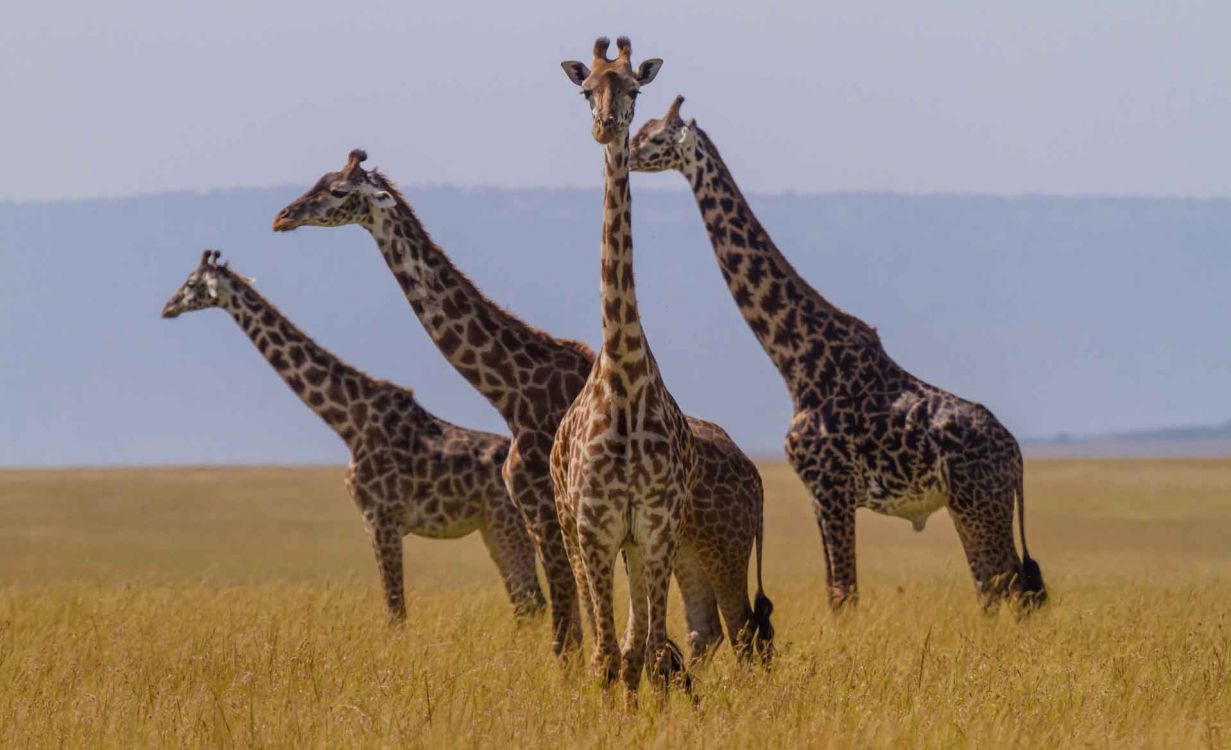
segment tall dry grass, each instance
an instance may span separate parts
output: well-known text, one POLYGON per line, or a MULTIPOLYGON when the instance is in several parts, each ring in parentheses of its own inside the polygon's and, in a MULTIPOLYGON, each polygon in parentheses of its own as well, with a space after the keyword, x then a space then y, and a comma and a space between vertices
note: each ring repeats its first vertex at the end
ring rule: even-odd
POLYGON ((861 604, 856 611, 833 616, 823 602, 819 539, 802 490, 783 466, 767 466, 767 587, 775 602, 780 655, 769 673, 739 667, 726 649, 696 673, 698 705, 675 693, 664 702, 644 688, 638 711, 628 711, 619 690, 602 691, 581 662, 562 666, 550 655, 544 621, 518 627, 478 541, 407 540, 409 622, 394 631, 385 625, 374 562, 335 468, 0 472, 0 747, 99 746, 710 746, 1231 746, 1231 461, 1197 462, 1034 462, 1027 469, 1028 535, 1053 593, 1048 608, 1023 621, 1007 610, 988 615, 978 610, 956 537, 943 511, 918 535, 904 522, 860 513, 861 604))

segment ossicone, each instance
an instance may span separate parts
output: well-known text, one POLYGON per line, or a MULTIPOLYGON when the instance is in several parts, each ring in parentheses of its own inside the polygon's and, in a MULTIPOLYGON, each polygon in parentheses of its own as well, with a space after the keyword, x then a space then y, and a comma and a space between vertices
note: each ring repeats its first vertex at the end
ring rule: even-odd
POLYGON ((677 96, 669 107, 666 115, 667 119, 672 120, 680 119, 680 109, 685 100, 684 95, 677 95, 677 96))
POLYGON ((593 56, 596 61, 609 62, 607 55, 607 51, 610 45, 609 37, 601 36, 596 39, 593 48, 593 56))
POLYGON ((617 40, 618 58, 627 62, 631 60, 631 40, 626 36, 620 36, 617 40))
POLYGON ((367 154, 365 150, 357 148, 349 152, 348 161, 344 171, 348 174, 359 168, 362 163, 368 159, 367 154))

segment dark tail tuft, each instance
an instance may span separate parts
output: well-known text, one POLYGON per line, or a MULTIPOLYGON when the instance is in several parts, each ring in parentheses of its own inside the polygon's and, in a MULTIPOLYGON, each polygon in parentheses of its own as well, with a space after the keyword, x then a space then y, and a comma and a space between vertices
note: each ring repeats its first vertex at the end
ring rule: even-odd
POLYGON ((757 587, 752 616, 752 644, 754 652, 760 654, 763 663, 768 664, 772 658, 773 650, 774 629, 771 622, 771 615, 773 611, 773 603, 764 592, 762 574, 763 517, 762 513, 755 540, 757 587))
POLYGON ((774 628, 771 622, 771 615, 773 611, 773 603, 762 591, 758 590, 755 599, 752 617, 753 630, 752 641, 754 652, 760 654, 763 662, 767 663, 771 660, 773 653, 774 628))
POLYGON ((1023 600, 1032 606, 1039 606, 1045 603, 1047 599, 1047 595, 1040 567, 1036 561, 1027 555, 1023 558, 1022 575, 1022 582, 1023 600))
POLYGON ((1023 603, 1034 608, 1045 603, 1047 599, 1047 595, 1040 566, 1029 554, 1026 544, 1026 540, 1024 524, 1024 487, 1022 478, 1019 474, 1016 500, 1018 513, 1018 525, 1022 548, 1022 557, 1021 586, 1023 603))

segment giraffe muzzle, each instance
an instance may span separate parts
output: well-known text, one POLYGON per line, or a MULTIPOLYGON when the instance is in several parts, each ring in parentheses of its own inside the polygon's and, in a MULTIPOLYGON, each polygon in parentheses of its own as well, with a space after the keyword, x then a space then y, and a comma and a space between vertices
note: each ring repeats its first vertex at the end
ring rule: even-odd
POLYGON ((596 122, 593 128, 592 134, 595 140, 601 145, 605 145, 614 141, 618 133, 614 120, 611 124, 596 122))
POLYGON ((273 231, 278 232, 284 232, 293 230, 298 227, 298 222, 292 217, 292 213, 289 209, 285 209, 277 215, 273 221, 272 226, 273 231))

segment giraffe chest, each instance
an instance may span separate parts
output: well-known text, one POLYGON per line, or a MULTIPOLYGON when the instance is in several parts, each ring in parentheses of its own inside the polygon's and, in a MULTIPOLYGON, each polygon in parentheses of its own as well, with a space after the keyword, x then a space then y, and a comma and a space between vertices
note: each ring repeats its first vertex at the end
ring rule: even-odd
POLYGON ((581 495, 631 509, 645 503, 657 503, 661 497, 678 495, 685 484, 692 455, 687 451, 692 445, 679 435, 684 418, 673 419, 670 411, 646 400, 618 404, 602 398, 595 398, 591 392, 580 406, 582 411, 574 436, 573 458, 571 465, 572 483, 581 495))
POLYGON ((656 432, 621 433, 615 430, 605 430, 585 443, 581 467, 591 483, 639 496, 660 491, 683 481, 686 460, 678 440, 673 435, 656 432))

